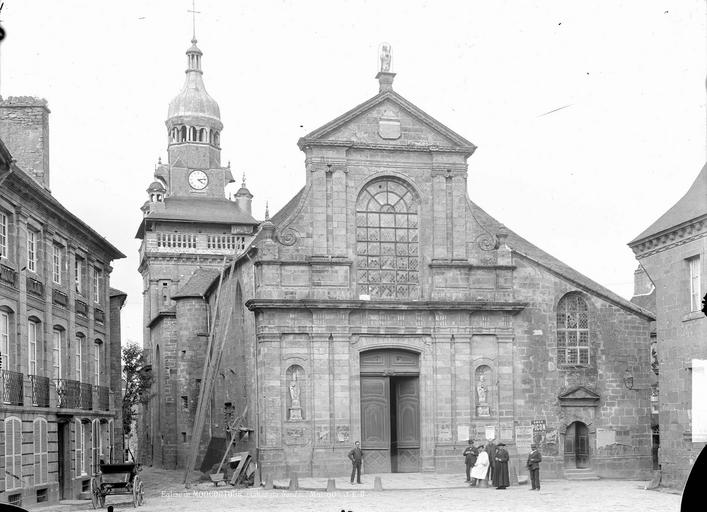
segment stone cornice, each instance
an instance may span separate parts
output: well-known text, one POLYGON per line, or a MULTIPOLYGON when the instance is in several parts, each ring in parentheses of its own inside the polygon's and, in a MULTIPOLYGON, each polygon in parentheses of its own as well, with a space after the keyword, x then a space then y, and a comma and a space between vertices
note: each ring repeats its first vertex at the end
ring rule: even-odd
POLYGON ((302 150, 311 147, 344 147, 348 149, 374 150, 393 151, 420 152, 435 152, 458 153, 466 155, 470 155, 475 148, 469 147, 460 147, 442 146, 430 144, 394 144, 372 143, 357 142, 350 140, 329 140, 309 139, 301 138, 298 143, 302 150))
POLYGON ((265 264, 270 265, 276 265, 280 266, 285 265, 299 265, 308 266, 319 265, 342 266, 353 266, 353 261, 345 257, 330 257, 332 258, 325 257, 319 258, 315 257, 311 257, 305 260, 289 260, 267 259, 260 259, 254 260, 254 265, 261 265, 265 264))
POLYGON ((516 265, 481 265, 473 264, 467 261, 445 261, 433 260, 429 265, 430 268, 464 268, 476 270, 480 269, 493 270, 516 270, 516 265))
POLYGON ((357 300, 322 300, 308 299, 302 300, 280 299, 251 299, 245 303, 246 307, 252 311, 270 309, 337 309, 360 310, 375 310, 384 311, 388 310, 425 311, 443 310, 448 311, 506 311, 517 313, 525 309, 529 303, 523 302, 457 301, 390 301, 392 302, 357 300))
POLYGON ((707 236, 707 214, 687 222, 683 223, 649 237, 629 244, 638 260, 707 236))

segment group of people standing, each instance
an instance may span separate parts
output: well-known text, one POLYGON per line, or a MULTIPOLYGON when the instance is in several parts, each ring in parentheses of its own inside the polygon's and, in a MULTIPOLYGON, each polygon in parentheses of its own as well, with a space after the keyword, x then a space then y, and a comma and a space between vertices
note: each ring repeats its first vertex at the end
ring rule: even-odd
MULTIPOLYGON (((481 481, 488 481, 498 490, 506 489, 510 484, 508 463, 509 459, 509 454, 505 447, 505 443, 494 443, 495 439, 491 439, 484 445, 474 446, 474 441, 470 438, 469 445, 463 452, 466 466, 466 480, 472 488, 479 486, 481 481)), ((533 443, 526 465, 529 471, 533 490, 540 490, 539 475, 539 464, 542 458, 536 447, 533 443)))

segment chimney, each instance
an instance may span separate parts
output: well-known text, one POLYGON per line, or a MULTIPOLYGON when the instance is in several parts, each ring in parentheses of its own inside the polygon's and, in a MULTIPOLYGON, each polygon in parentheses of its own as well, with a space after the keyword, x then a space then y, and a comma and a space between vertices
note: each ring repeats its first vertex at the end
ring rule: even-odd
POLYGON ((655 289, 654 285, 652 281, 642 266, 639 264, 638 268, 634 271, 634 296, 649 295, 655 289))
POLYGON ((49 133, 48 116, 50 112, 45 99, 25 96, 4 98, 0 98, 0 137, 3 141, 16 161, 16 165, 46 189, 50 190, 49 155, 49 133))

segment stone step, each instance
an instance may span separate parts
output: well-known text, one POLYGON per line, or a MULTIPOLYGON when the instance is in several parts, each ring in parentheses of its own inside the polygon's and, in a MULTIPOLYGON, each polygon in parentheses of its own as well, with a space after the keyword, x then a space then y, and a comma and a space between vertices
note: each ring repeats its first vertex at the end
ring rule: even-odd
POLYGON ((571 480, 575 481, 580 480, 599 480, 598 474, 597 476, 593 469, 565 469, 564 473, 567 480, 571 480))

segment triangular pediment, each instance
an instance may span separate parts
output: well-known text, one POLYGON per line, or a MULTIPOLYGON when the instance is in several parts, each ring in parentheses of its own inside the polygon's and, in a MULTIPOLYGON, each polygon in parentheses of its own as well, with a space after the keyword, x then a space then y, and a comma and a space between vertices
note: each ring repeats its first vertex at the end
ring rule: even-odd
POLYGON ((313 145, 337 145, 341 144, 365 147, 403 147, 426 148, 466 153, 470 156, 476 148, 472 143, 447 127, 393 91, 387 91, 381 93, 305 136, 299 142, 300 148, 313 145))
POLYGON ((576 386, 560 394, 558 398, 561 404, 566 405, 596 405, 600 399, 600 395, 593 391, 583 386, 576 386))

